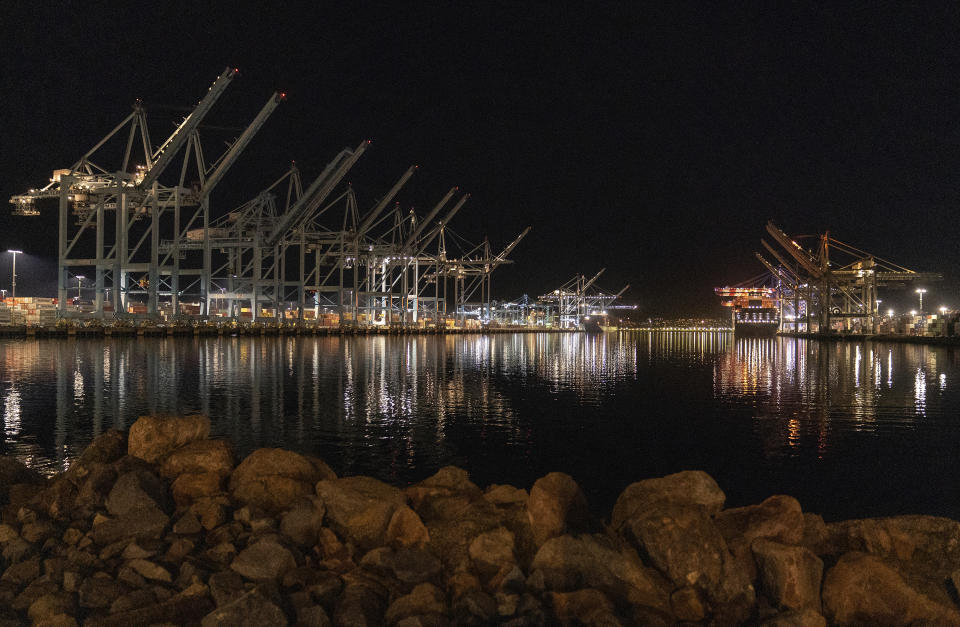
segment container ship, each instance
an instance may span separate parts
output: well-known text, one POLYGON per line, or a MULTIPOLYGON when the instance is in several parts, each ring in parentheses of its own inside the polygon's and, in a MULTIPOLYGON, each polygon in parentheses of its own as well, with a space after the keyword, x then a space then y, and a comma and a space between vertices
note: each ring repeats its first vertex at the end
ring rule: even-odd
POLYGON ((780 327, 780 313, 777 298, 777 292, 774 288, 760 287, 723 287, 714 289, 720 299, 723 306, 731 308, 731 318, 734 334, 738 336, 775 336, 780 327))

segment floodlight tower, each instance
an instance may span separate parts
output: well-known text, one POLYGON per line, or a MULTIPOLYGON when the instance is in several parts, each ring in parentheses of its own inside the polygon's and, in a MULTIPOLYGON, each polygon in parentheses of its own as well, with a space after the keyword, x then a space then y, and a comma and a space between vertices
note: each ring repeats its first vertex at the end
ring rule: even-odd
POLYGON ((16 254, 22 254, 21 250, 10 249, 6 252, 13 254, 12 279, 12 286, 11 297, 15 299, 16 281, 16 254))

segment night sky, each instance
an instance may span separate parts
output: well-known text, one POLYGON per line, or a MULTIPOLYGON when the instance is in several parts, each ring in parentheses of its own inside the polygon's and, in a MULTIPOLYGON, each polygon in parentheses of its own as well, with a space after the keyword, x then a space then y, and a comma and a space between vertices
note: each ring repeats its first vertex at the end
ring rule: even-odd
MULTIPOLYGON (((388 3, 378 7, 265 5, 261 10, 172 2, 141 10, 94 9, 92 3, 5 3, 0 51, 0 197, 0 250, 20 247, 18 293, 54 294, 56 218, 11 217, 7 198, 45 183, 54 168, 69 167, 143 99, 157 145, 227 65, 242 71, 205 121, 214 126, 244 128, 276 88, 289 94, 213 195, 215 216, 256 195, 296 160, 308 183, 339 150, 370 138, 374 142, 349 176, 364 211, 413 163, 421 169, 397 199, 424 214, 454 184, 473 195, 450 228, 471 243, 487 236, 498 250, 528 225, 534 228, 512 255, 515 264, 494 274, 494 296, 506 300, 553 290, 575 274, 607 269, 599 284, 613 292, 630 283, 626 299, 647 315, 720 315, 712 287, 736 283, 763 271, 753 256, 769 219, 794 236, 823 232, 913 269, 944 272, 945 282, 927 287, 936 303, 960 308, 957 235, 960 198, 960 4, 875 9, 872 2, 840 8, 784 3, 751 8, 744 3, 605 4, 558 9, 557 3, 388 3)), ((202 131, 210 160, 236 132, 202 131)), ((9 287, 10 255, 0 253, 0 287, 9 287)), ((881 296, 889 302, 912 302, 912 291, 881 296)))

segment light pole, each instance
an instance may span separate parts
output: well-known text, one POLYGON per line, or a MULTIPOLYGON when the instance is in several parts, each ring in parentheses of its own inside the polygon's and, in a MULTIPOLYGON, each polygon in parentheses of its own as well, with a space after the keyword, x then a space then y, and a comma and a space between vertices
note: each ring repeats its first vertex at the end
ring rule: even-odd
POLYGON ((923 312, 923 295, 927 290, 923 288, 919 288, 915 290, 919 295, 919 305, 920 313, 922 316, 923 312))
POLYGON ((12 282, 11 298, 15 298, 16 278, 16 258, 17 254, 22 254, 21 250, 8 249, 7 252, 13 254, 12 282))
POLYGON ((81 286, 82 280, 86 278, 85 277, 84 275, 77 275, 76 277, 78 281, 78 294, 77 299, 79 300, 81 297, 81 286))

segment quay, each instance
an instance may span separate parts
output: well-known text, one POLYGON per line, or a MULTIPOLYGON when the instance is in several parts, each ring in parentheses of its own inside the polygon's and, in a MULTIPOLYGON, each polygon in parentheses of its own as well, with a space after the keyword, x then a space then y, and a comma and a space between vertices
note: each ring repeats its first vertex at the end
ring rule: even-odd
POLYGON ((550 333, 583 332, 577 329, 547 327, 511 326, 464 328, 394 326, 390 327, 376 326, 371 327, 290 325, 251 325, 222 323, 218 324, 179 325, 164 326, 156 325, 70 325, 62 324, 45 326, 25 325, 10 325, 0 326, 0 337, 25 337, 29 338, 50 337, 66 338, 81 337, 180 337, 205 336, 357 336, 498 334, 513 333, 550 333))

